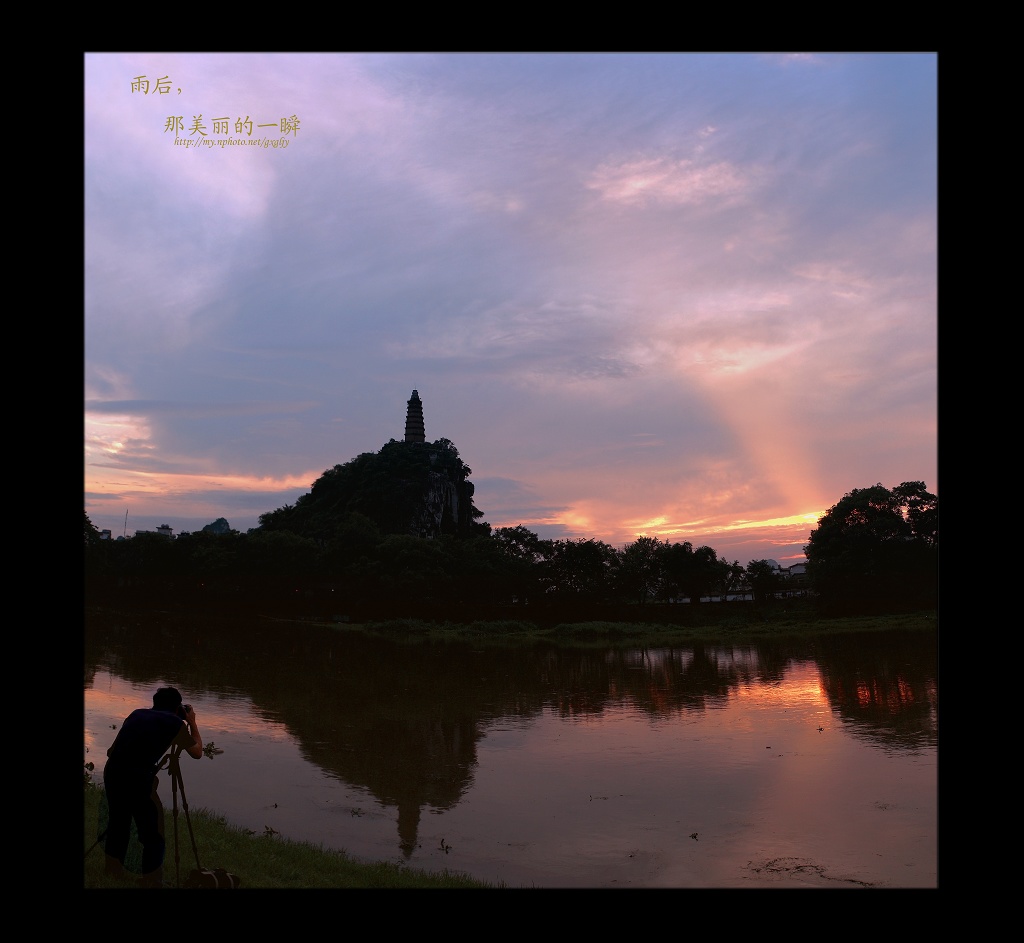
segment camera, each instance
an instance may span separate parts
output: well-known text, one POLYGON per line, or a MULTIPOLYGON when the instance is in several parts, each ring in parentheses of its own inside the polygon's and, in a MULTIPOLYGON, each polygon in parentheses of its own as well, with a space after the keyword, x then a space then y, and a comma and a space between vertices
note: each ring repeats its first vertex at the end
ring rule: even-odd
POLYGON ((187 719, 187 714, 192 710, 192 706, 189 704, 183 704, 179 709, 179 714, 182 719, 187 719))

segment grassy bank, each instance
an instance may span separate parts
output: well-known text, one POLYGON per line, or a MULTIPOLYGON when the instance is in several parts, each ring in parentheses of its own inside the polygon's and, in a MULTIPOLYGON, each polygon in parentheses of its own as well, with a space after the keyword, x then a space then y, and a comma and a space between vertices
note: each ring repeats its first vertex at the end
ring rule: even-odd
POLYGON ((698 605, 654 605, 631 607, 608 618, 587 615, 567 608, 562 618, 547 610, 543 618, 501 618, 471 621, 418 617, 355 621, 300 615, 233 612, 229 614, 193 611, 87 607, 87 616, 103 619, 114 616, 127 621, 142 619, 172 622, 187 619, 192 624, 218 624, 259 621, 291 626, 324 626, 343 633, 358 633, 412 643, 465 641, 477 646, 497 646, 546 644, 574 646, 715 644, 752 643, 768 640, 802 639, 854 633, 892 631, 938 632, 937 610, 868 615, 822 616, 812 600, 794 599, 763 606, 746 603, 706 603, 698 605))
POLYGON ((739 614, 709 604, 693 624, 652 621, 613 621, 565 622, 550 625, 541 625, 523 620, 476 622, 468 624, 401 619, 361 624, 327 623, 340 632, 353 632, 414 642, 470 641, 476 646, 522 644, 606 645, 638 644, 650 646, 702 643, 754 643, 759 641, 810 638, 854 633, 892 631, 937 632, 937 610, 899 614, 826 618, 818 616, 809 608, 783 607, 739 614))
MULTIPOLYGON (((491 888, 496 887, 456 873, 433 873, 415 870, 395 864, 357 861, 340 852, 335 852, 310 844, 286 840, 276 836, 254 835, 226 823, 224 819, 205 810, 190 809, 192 827, 201 862, 205 868, 224 868, 240 877, 242 889, 299 888, 491 888)), ((87 783, 84 792, 84 847, 85 851, 84 887, 88 889, 105 888, 136 889, 135 874, 124 880, 107 877, 104 872, 104 855, 102 845, 95 846, 101 789, 87 783)), ((182 884, 196 863, 184 814, 179 811, 178 830, 179 869, 182 884)), ((164 880, 173 886, 176 882, 174 828, 171 813, 167 812, 165 823, 167 846, 164 880)))

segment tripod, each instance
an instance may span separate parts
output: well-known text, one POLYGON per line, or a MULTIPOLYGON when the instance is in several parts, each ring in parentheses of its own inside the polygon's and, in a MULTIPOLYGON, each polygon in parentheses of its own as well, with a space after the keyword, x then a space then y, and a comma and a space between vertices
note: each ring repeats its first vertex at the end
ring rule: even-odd
POLYGON ((197 870, 202 871, 200 860, 189 813, 180 766, 180 755, 182 748, 173 744, 170 751, 163 759, 157 768, 157 772, 166 767, 172 782, 172 813, 174 834, 175 885, 180 888, 180 859, 178 833, 178 792, 180 788, 182 805, 196 862, 197 870))

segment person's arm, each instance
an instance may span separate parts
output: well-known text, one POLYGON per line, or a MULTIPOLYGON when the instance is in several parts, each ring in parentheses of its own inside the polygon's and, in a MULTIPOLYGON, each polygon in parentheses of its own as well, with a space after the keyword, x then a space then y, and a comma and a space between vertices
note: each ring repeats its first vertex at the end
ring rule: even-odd
POLYGON ((196 722, 195 711, 190 709, 186 714, 186 723, 175 739, 175 743, 192 757, 199 760, 203 755, 203 741, 196 722))

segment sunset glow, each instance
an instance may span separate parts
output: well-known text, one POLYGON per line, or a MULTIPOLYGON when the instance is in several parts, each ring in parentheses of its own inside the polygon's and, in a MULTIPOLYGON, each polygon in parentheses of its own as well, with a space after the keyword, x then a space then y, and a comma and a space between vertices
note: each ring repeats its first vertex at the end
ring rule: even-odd
POLYGON ((797 561, 819 516, 854 488, 922 479, 937 494, 937 55, 95 53, 85 56, 85 508, 95 525, 118 535, 169 523, 177 534, 223 518, 244 533, 266 512, 296 501, 325 470, 402 437, 407 398, 419 389, 428 439, 449 438, 473 471, 474 501, 492 527, 523 525, 546 538, 598 539, 620 547, 641 534, 711 546, 727 559, 797 561), (174 94, 158 95, 141 82, 167 76, 174 94))

